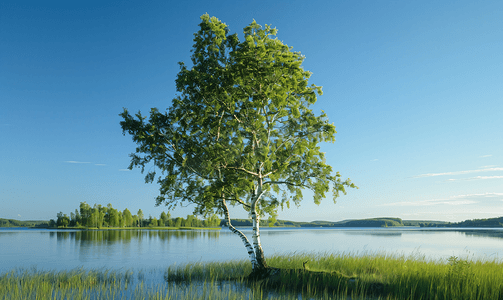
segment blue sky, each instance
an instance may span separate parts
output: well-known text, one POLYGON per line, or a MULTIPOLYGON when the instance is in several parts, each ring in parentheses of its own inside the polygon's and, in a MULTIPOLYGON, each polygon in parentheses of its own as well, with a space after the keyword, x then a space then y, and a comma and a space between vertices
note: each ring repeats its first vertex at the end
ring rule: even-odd
MULTIPOLYGON (((361 187, 339 198, 335 206, 329 198, 316 207, 307 191, 301 206, 279 212, 279 218, 301 221, 323 220, 336 221, 346 219, 390 216, 406 219, 455 221, 503 216, 503 17, 503 2, 498 1, 131 1, 40 1, 7 0, 0 2, 0 217, 24 220, 55 218, 57 212, 71 213, 81 203, 111 205, 121 210, 127 207, 135 214, 141 207, 145 215, 159 216, 164 207, 154 207, 158 186, 145 183, 140 170, 127 171, 129 156, 135 147, 130 137, 122 135, 119 114, 123 107, 146 113, 152 107, 167 108, 175 94, 175 80, 179 61, 189 62, 193 36, 204 13, 217 17, 242 36, 242 29, 254 19, 260 24, 269 24, 278 29, 278 38, 306 56, 303 67, 314 73, 309 82, 323 86, 324 93, 312 108, 316 111, 324 110, 337 128, 336 143, 322 145, 332 167, 361 187)), ((172 215, 187 216, 193 207, 175 209, 172 215)), ((246 218, 247 214, 235 209, 232 217, 246 218)))

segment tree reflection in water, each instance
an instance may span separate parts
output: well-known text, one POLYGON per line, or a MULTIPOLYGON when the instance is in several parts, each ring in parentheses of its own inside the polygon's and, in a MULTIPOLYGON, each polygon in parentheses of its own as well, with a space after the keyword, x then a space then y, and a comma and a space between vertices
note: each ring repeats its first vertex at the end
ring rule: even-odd
POLYGON ((104 244, 123 243, 128 243, 135 239, 140 241, 146 238, 151 239, 156 239, 167 242, 173 239, 182 239, 187 240, 203 238, 216 239, 219 237, 220 232, 216 230, 207 231, 205 230, 79 230, 77 231, 59 231, 50 233, 51 238, 56 237, 58 241, 71 240, 83 243, 90 243, 95 245, 104 244))

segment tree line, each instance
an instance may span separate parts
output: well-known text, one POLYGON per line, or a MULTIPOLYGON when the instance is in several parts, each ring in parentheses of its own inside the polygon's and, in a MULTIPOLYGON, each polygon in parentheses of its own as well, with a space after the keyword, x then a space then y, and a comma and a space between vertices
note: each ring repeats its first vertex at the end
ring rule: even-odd
POLYGON ((11 219, 6 219, 0 218, 0 227, 25 227, 42 228, 46 228, 48 225, 48 221, 35 220, 31 220, 23 221, 11 219))
POLYGON ((49 227, 62 227, 64 228, 71 227, 104 228, 113 227, 123 228, 130 227, 219 227, 221 220, 215 213, 204 220, 199 219, 196 215, 187 215, 187 218, 178 217, 172 218, 170 212, 162 212, 158 218, 150 216, 146 219, 143 212, 140 208, 134 216, 127 207, 122 211, 113 208, 110 203, 106 206, 96 204, 92 207, 85 202, 81 202, 79 208, 67 215, 62 212, 58 212, 56 220, 52 219, 49 222, 49 227))

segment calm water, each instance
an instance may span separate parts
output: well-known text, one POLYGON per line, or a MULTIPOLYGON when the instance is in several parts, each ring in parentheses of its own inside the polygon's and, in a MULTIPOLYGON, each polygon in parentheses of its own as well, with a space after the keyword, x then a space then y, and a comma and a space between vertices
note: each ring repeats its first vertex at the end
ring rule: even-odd
MULTIPOLYGON (((10 229, 2 228, 0 232, 0 274, 18 267, 25 268, 35 267, 40 270, 62 270, 83 267, 87 269, 105 268, 119 270, 135 269, 139 270, 164 269, 170 265, 198 261, 220 261, 232 259, 247 259, 247 254, 239 238, 226 229, 215 231, 116 230, 110 231, 73 231, 26 229, 10 229)), ((264 228, 261 231, 262 244, 266 255, 308 252, 351 253, 357 255, 368 253, 421 254, 433 259, 445 259, 453 255, 471 259, 503 259, 503 229, 483 229, 443 230, 411 228, 338 229, 264 228)), ((251 230, 243 229, 244 233, 251 237, 251 230)))

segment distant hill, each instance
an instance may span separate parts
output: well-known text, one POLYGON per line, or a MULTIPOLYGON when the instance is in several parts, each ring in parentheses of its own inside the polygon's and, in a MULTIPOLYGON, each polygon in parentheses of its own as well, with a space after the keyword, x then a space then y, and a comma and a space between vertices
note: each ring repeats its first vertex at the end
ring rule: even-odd
POLYGON ((432 221, 421 221, 413 220, 415 221, 403 220, 404 224, 408 226, 433 227, 445 227, 458 228, 473 227, 477 228, 492 227, 503 227, 503 217, 496 217, 498 218, 480 219, 475 219, 467 220, 459 222, 454 222, 432 221))
MULTIPOLYGON (((273 227, 401 227, 405 226, 428 227, 458 227, 462 228, 467 227, 503 227, 503 217, 484 219, 474 219, 451 223, 450 222, 426 220, 403 220, 399 218, 383 217, 385 218, 351 219, 334 222, 318 220, 310 222, 300 222, 285 220, 276 220, 273 227)), ((0 227, 21 227, 44 228, 49 227, 49 221, 34 220, 26 221, 22 221, 11 219, 6 219, 0 218, 0 227)), ((233 226, 252 226, 252 220, 248 219, 232 219, 233 226)), ((265 227, 269 226, 268 220, 260 220, 260 226, 265 227)), ((225 220, 221 220, 220 226, 225 225, 225 220)))
POLYGON ((482 219, 478 219, 466 220, 461 222, 455 223, 450 223, 445 227, 503 227, 503 217, 500 217, 496 218, 482 219))
POLYGON ((402 219, 398 218, 372 218, 370 219, 354 220, 350 220, 341 224, 338 224, 335 226, 340 227, 403 227, 404 225, 402 219))
MULTIPOLYGON (((351 219, 335 222, 318 220, 310 222, 299 222, 284 220, 277 220, 274 224, 275 227, 401 227, 405 226, 424 227, 503 227, 503 217, 486 219, 464 220, 466 221, 452 223, 443 221, 427 220, 403 220, 399 218, 384 217, 384 218, 355 219, 351 219)), ((232 224, 235 226, 252 226, 252 220, 248 219, 232 219, 232 224)), ((260 220, 260 226, 268 226, 267 220, 260 220)), ((224 220, 221 221, 221 226, 225 224, 224 220)))
POLYGON ((448 222, 443 221, 423 220, 403 220, 404 225, 406 226, 410 226, 429 227, 434 227, 447 225, 450 223, 448 222))
MULTIPOLYGON (((372 218, 370 219, 354 219, 341 221, 337 222, 321 221, 303 222, 299 222, 284 220, 277 220, 273 226, 278 227, 394 227, 405 226, 403 222, 400 218, 372 218)), ((233 226, 251 226, 253 221, 249 219, 231 219, 233 226)), ((268 226, 267 220, 260 220, 260 226, 268 226)), ((220 224, 221 226, 225 225, 225 220, 222 220, 220 224)))
POLYGON ((48 221, 35 220, 23 221, 11 219, 6 219, 0 218, 0 227, 30 227, 43 228, 47 228, 49 223, 48 221))
POLYGON ((500 218, 481 219, 467 220, 457 223, 456 224, 455 222, 456 226, 465 227, 503 227, 503 217, 498 217, 500 218))

